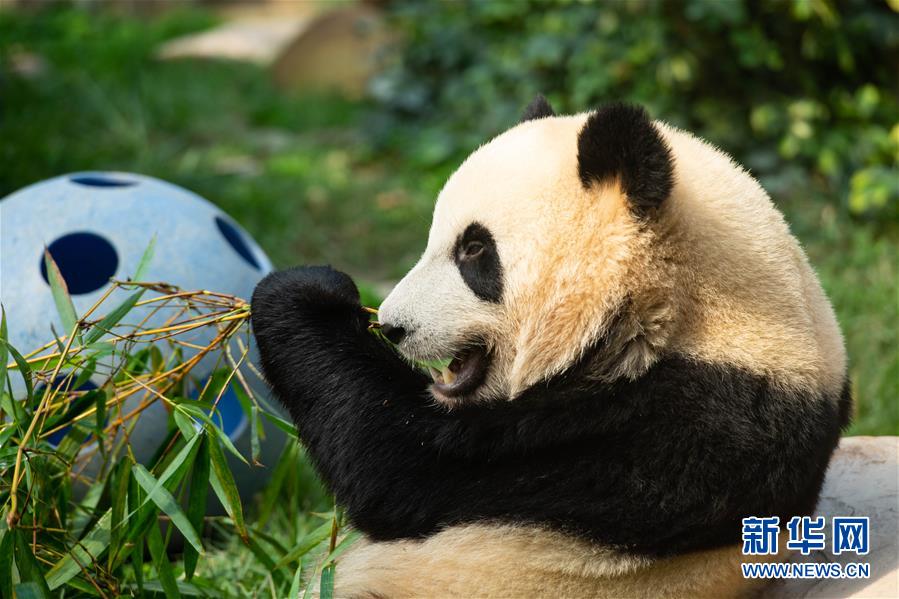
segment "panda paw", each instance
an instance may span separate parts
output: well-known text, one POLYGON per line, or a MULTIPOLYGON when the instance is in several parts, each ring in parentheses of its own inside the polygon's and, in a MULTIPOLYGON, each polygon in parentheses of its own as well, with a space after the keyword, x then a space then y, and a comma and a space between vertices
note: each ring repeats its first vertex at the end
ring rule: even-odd
POLYGON ((321 317, 331 314, 351 312, 368 320, 361 308, 358 289, 349 276, 328 266, 302 266, 271 273, 260 282, 254 291, 251 303, 254 325, 277 322, 282 323, 300 314, 321 317))

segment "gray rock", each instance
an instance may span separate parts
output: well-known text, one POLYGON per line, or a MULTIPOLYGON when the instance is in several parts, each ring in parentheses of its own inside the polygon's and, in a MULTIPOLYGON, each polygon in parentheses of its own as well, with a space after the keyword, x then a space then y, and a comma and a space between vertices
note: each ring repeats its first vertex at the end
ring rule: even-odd
POLYGON ((870 577, 866 579, 844 579, 786 580, 774 582, 763 591, 763 597, 798 598, 899 598, 899 437, 847 437, 842 440, 829 468, 816 515, 825 516, 828 547, 826 551, 813 551, 808 557, 797 553, 792 556, 792 562, 845 563, 870 563, 870 577), (830 529, 833 516, 868 516, 870 520, 870 550, 867 556, 843 553, 835 557, 830 551, 830 529))

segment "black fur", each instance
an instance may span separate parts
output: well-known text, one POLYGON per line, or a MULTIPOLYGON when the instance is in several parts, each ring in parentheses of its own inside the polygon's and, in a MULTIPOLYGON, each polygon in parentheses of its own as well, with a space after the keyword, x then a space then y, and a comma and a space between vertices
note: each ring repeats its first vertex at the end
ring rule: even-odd
POLYGON ((738 368, 704 363, 677 356, 665 357, 638 380, 606 385, 590 380, 591 355, 552 381, 536 386, 512 402, 467 406, 449 411, 435 405, 426 390, 430 379, 410 367, 395 351, 367 331, 368 316, 347 292, 354 286, 348 277, 332 270, 300 268, 268 275, 253 294, 252 321, 266 377, 297 423, 300 435, 319 472, 358 528, 377 540, 427 536, 447 525, 479 521, 540 523, 642 554, 663 555, 739 541, 742 517, 777 515, 783 520, 813 512, 828 461, 838 441, 840 425, 838 398, 792 392, 738 368))
POLYGON ((453 258, 463 279, 476 296, 483 300, 496 303, 501 301, 503 286, 503 271, 495 241, 489 230, 481 224, 475 222, 468 225, 454 245, 453 252, 453 258), (479 243, 482 247, 482 251, 476 259, 468 260, 463 259, 464 250, 469 243, 479 243))
POLYGON ((848 376, 843 385, 839 400, 839 415, 841 426, 844 430, 849 428, 849 427, 852 422, 852 416, 853 402, 851 388, 851 383, 848 376))
POLYGON ((519 122, 520 123, 536 119, 555 116, 555 113, 551 106, 543 95, 539 94, 526 106, 519 122))
POLYGON ((614 178, 618 178, 635 214, 642 217, 658 206, 670 195, 673 184, 673 160, 670 150, 642 107, 617 103, 603 107, 591 114, 578 136, 578 165, 580 179, 585 187, 614 178))

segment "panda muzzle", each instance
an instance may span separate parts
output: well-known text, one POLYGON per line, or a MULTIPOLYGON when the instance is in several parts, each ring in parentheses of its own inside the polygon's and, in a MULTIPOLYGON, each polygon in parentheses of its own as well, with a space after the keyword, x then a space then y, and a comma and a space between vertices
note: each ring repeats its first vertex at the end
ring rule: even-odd
POLYGON ((440 370, 429 368, 434 381, 431 388, 437 395, 454 399, 472 392, 478 388, 485 380, 490 361, 486 348, 480 345, 467 348, 455 356, 447 366, 440 370))

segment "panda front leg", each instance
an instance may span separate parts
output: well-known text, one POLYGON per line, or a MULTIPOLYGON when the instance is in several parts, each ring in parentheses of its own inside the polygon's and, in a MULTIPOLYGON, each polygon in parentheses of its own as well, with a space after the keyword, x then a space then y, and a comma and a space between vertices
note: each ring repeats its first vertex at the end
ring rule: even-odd
POLYGON ((348 513, 352 522, 372 537, 383 539, 425 535, 435 529, 448 508, 439 497, 441 485, 435 473, 436 454, 427 447, 452 424, 446 412, 432 405, 427 390, 430 379, 403 360, 396 351, 367 330, 369 317, 360 304, 357 288, 348 276, 328 267, 300 267, 271 274, 259 284, 252 299, 252 323, 265 376, 279 399, 288 409, 320 475, 348 513))

